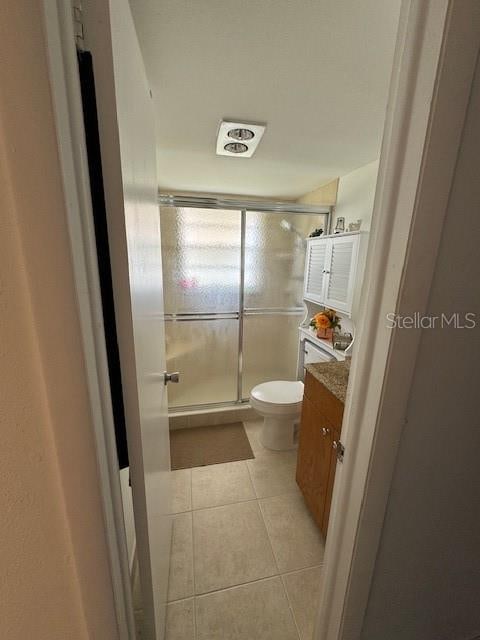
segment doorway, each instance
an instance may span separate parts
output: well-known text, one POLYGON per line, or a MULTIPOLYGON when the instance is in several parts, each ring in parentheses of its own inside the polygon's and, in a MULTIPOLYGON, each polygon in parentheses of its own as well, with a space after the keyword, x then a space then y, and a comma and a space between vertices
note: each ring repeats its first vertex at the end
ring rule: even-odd
MULTIPOLYGON (((323 612, 327 609, 332 610, 338 615, 338 620, 334 620, 333 624, 328 621, 330 625, 328 629, 324 628, 327 625, 322 625, 322 629, 318 633, 322 633, 322 637, 335 637, 340 637, 341 631, 339 630, 340 624, 340 618, 344 609, 343 605, 347 592, 347 588, 346 584, 352 562, 353 550, 350 548, 344 546, 342 550, 344 551, 343 555, 338 553, 332 542, 332 543, 327 551, 330 561, 328 569, 327 582, 329 586, 327 589, 327 596, 323 598, 326 604, 324 607, 323 612), (333 603, 334 606, 326 606, 331 604, 332 599, 328 591, 332 592, 334 583, 338 586, 338 590, 342 592, 336 595, 338 596, 333 603), (335 558, 339 556, 343 557, 346 570, 342 571, 342 567, 335 566, 335 558)), ((390 196, 392 196, 392 190, 397 197, 397 193, 395 190, 396 185, 390 185, 387 179, 387 183, 385 186, 385 175, 391 176, 396 174, 395 168, 401 176, 401 172, 398 166, 392 164, 391 157, 393 153, 392 149, 384 151, 385 158, 382 163, 383 178, 384 180, 379 189, 380 195, 385 197, 385 193, 390 196)), ((356 526, 359 520, 358 511, 353 510, 350 508, 349 513, 351 522, 350 523, 349 532, 351 535, 351 545, 352 549, 356 541, 356 526)), ((385 222, 383 222, 380 230, 384 230, 387 226, 389 231, 390 229, 388 225, 393 217, 396 220, 402 217, 397 209, 392 209, 392 215, 388 214, 387 202, 384 200, 385 210, 385 222)), ((427 34, 438 33, 438 40, 440 43, 442 30, 444 28, 443 15, 439 11, 438 25, 438 29, 426 30, 427 34)), ((388 252, 383 252, 381 258, 378 262, 372 263, 372 272, 378 277, 382 270, 382 265, 386 264, 383 256, 388 252)), ((335 533, 342 533, 341 529, 345 524, 345 510, 341 514, 339 509, 336 517, 337 525, 335 529, 335 533)), ((361 487, 363 491, 357 490, 357 506, 361 504, 363 497, 364 478, 360 478, 361 483, 356 483, 355 487, 361 487)), ((427 75, 432 78, 435 76, 434 72, 438 59, 438 55, 433 56, 431 57, 435 58, 429 65, 428 69, 429 73, 427 75)), ((416 140, 422 137, 418 145, 423 145, 423 137, 424 132, 427 128, 427 123, 420 122, 421 136, 414 136, 416 140)), ((365 372, 367 369, 367 364, 365 364, 368 354, 363 353, 362 361, 362 368, 358 367, 359 376, 360 378, 360 372, 365 372)), ((391 287, 392 297, 396 295, 399 290, 399 286, 396 279, 391 287)), ((399 247, 400 255, 400 259, 397 260, 396 264, 403 264, 404 259, 403 246, 399 247)), ((412 184, 413 180, 410 180, 410 183, 405 188, 410 196, 412 192, 412 184)), ((385 482, 379 483, 379 486, 384 487, 388 490, 388 478, 385 482)), ((341 491, 337 491, 339 504, 342 503, 341 497, 343 497, 341 491)), ((345 487, 347 483, 346 475, 345 473, 341 488, 345 487)), ((408 231, 410 220, 405 221, 405 227, 408 231)), ((411 209, 410 204, 408 201, 405 210, 410 211, 411 209)), ((401 238, 407 238, 408 233, 400 234, 401 238)), ((385 238, 389 241, 390 235, 385 231, 385 238)), ((361 586, 365 587, 367 580, 364 578, 361 586)), ((360 386, 355 400, 359 400, 358 396, 361 390, 360 386)), ((355 404, 352 400, 351 407, 356 407, 359 403, 355 404)), ((383 352, 387 353, 388 349, 388 345, 387 344, 383 352)), ((351 440, 353 441, 355 435, 352 430, 351 440)), ((395 150, 395 139, 392 144, 393 150, 395 150)), ((338 538, 340 545, 342 541, 340 534, 338 538)), ((398 125, 398 119, 400 119, 396 113, 396 121, 398 125)), ((424 26, 422 21, 418 20, 422 27, 424 26)), ((380 238, 380 231, 377 232, 377 237, 380 238)), ((367 462, 368 457, 365 453, 364 457, 367 462)), ((389 460, 387 460, 386 467, 389 467, 389 460)), ((406 45, 404 46, 408 50, 411 48, 406 45)), ((376 542, 370 547, 375 548, 376 542)), ((421 155, 421 149, 418 154, 419 158, 421 155)), ((428 86, 429 91, 428 95, 432 94, 428 86)), ((422 95, 423 103, 425 103, 424 97, 422 95)), ((376 209, 380 208, 380 204, 378 204, 376 209)), ((391 438, 391 440, 396 442, 395 438, 391 438)), ((411 167, 411 158, 410 163, 406 163, 411 167)), ((387 241, 384 246, 389 246, 387 241)), ((376 405, 380 402, 377 398, 376 405)), ((359 608, 360 610, 362 607, 362 601, 359 608)), ((395 93, 395 96, 398 100, 398 96, 395 93)), ((435 44, 438 42, 435 38, 435 44)), ((406 139, 407 135, 402 137, 406 139)), ((357 569, 357 578, 359 573, 357 569)), ((372 557, 372 565, 373 563, 373 555, 372 557)), ((349 601, 352 601, 351 596, 349 601)))

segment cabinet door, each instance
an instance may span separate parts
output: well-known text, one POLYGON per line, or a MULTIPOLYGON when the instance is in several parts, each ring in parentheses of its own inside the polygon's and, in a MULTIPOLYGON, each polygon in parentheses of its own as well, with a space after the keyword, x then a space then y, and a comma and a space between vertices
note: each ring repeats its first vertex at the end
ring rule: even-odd
POLYGON ((319 239, 309 240, 307 247, 307 257, 305 271, 305 279, 304 298, 317 303, 323 303, 325 295, 325 275, 328 239, 319 238, 319 239))
POLYGON ((296 479, 309 509, 322 532, 323 519, 326 499, 328 491, 328 483, 330 470, 332 446, 332 427, 308 398, 304 397, 303 402, 298 454, 296 479))
POLYGON ((336 451, 333 447, 333 440, 340 440, 339 430, 334 429, 331 441, 332 448, 331 451, 331 459, 327 489, 323 516, 321 528, 325 538, 327 534, 330 512, 337 464, 337 458, 336 451))
POLYGON ((323 303, 327 306, 339 311, 351 314, 355 282, 355 277, 360 235, 352 235, 329 239, 328 252, 327 251, 325 282, 324 284, 325 292, 323 303))

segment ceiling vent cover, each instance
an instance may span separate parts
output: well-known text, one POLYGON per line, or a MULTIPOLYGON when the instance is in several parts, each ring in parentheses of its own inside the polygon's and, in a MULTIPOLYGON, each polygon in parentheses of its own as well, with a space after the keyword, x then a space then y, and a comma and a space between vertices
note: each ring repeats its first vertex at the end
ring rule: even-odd
POLYGON ((216 151, 217 155, 240 157, 248 158, 252 156, 256 149, 266 129, 266 125, 255 123, 245 123, 224 120, 220 124, 217 138, 216 151))

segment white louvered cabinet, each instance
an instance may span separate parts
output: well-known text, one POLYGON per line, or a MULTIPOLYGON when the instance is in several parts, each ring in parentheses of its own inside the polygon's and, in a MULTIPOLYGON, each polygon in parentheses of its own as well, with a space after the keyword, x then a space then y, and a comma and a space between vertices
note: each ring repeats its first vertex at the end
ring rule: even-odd
POLYGON ((361 233, 347 233, 336 235, 309 239, 307 246, 307 254, 305 275, 304 298, 310 301, 342 312, 351 316, 355 293, 355 288, 360 286, 359 273, 359 257, 361 240, 365 240, 361 233))
POLYGON ((324 294, 324 304, 329 307, 339 311, 350 313, 352 308, 354 290, 356 275, 356 269, 360 236, 356 235, 347 235, 329 239, 327 247, 327 252, 324 294))
POLYGON ((327 248, 328 238, 316 238, 308 240, 307 249, 306 265, 304 289, 304 298, 317 303, 323 303, 324 299, 325 272, 326 268, 327 248))

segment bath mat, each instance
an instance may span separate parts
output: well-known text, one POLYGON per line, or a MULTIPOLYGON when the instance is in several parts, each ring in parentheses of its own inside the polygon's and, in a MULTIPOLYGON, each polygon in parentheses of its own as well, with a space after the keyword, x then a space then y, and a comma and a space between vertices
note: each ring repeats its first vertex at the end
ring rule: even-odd
POLYGON ((250 459, 254 457, 244 426, 240 421, 230 424, 196 427, 174 430, 170 432, 171 462, 172 470, 189 468, 250 459))

